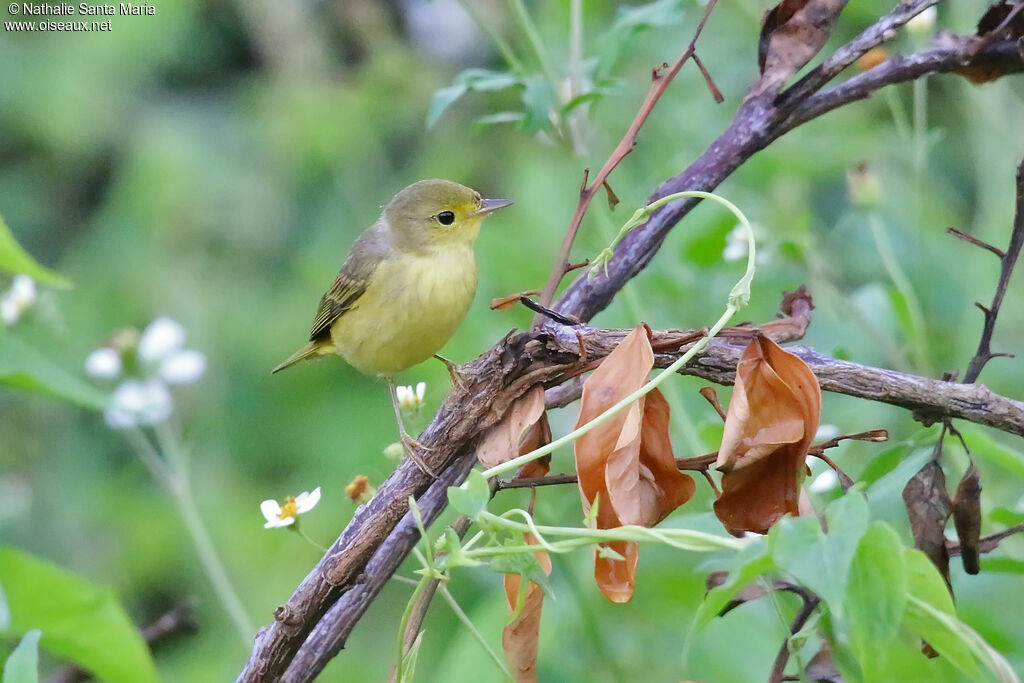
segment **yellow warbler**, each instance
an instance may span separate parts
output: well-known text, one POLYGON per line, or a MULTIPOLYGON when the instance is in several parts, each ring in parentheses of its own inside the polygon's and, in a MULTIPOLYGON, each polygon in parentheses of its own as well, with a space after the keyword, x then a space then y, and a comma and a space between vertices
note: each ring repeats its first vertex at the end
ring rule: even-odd
POLYGON ((386 377, 403 445, 420 468, 433 475, 415 451, 422 446, 408 435, 404 427, 392 377, 396 374, 432 356, 447 342, 466 315, 477 287, 477 268, 472 247, 479 234, 480 224, 490 213, 513 203, 503 199, 482 199, 480 193, 452 181, 435 179, 419 181, 401 190, 384 207, 378 220, 355 240, 331 288, 323 295, 310 332, 310 342, 274 369, 275 373, 309 357, 337 354, 363 373, 386 377))

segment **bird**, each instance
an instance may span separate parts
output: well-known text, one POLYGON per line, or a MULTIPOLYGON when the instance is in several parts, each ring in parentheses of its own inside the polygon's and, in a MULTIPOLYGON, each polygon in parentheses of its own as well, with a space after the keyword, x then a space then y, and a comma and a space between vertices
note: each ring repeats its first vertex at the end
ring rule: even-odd
POLYGON ((354 241, 334 282, 321 299, 311 327, 308 343, 274 368, 274 374, 301 361, 325 355, 338 355, 361 373, 386 378, 402 443, 407 453, 420 469, 437 478, 416 450, 427 450, 405 430, 394 381, 396 374, 433 356, 446 363, 454 381, 459 381, 455 364, 436 354, 464 320, 476 292, 478 273, 473 247, 485 217, 514 203, 506 199, 484 199, 479 192, 451 180, 424 179, 403 188, 383 207, 379 218, 354 241))

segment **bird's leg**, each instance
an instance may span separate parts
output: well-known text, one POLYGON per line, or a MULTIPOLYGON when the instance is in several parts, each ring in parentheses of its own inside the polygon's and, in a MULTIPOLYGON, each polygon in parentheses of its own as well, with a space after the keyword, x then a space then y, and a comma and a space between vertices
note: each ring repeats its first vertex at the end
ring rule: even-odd
POLYGON ((434 357, 444 363, 448 371, 453 386, 464 392, 468 390, 468 381, 465 375, 461 370, 460 365, 438 354, 434 354, 434 357))
POLYGON ((405 428, 400 405, 397 398, 396 388, 393 379, 389 377, 387 379, 389 391, 395 414, 400 434, 400 439, 403 446, 410 459, 425 473, 437 480, 438 476, 424 461, 416 451, 419 450, 427 451, 431 450, 409 435, 405 428))

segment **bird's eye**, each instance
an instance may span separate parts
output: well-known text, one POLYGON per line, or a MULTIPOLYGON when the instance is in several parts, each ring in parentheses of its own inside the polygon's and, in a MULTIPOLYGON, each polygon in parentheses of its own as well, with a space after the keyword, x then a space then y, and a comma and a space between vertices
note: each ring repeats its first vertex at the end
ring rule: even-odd
POLYGON ((436 217, 439 223, 446 226, 450 225, 455 221, 455 216, 453 212, 449 211, 444 211, 436 215, 436 217))

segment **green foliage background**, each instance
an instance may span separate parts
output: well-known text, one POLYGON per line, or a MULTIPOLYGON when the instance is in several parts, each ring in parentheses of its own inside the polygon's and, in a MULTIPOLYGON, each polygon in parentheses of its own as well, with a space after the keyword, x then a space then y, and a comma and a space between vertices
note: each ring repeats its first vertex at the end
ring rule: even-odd
MULTIPOLYGON (((75 283, 71 291, 48 290, 30 318, 7 332, 78 376, 86 356, 118 329, 167 315, 181 321, 210 362, 206 378, 176 394, 200 507, 252 618, 265 624, 319 556, 288 531, 263 531, 258 501, 323 486, 324 500, 302 527, 324 543, 336 536, 353 512, 343 486, 359 473, 379 483, 394 466, 380 453, 396 436, 384 384, 329 358, 271 378, 268 370, 302 342, 317 302, 349 245, 395 191, 420 177, 448 177, 517 203, 488 222, 477 247, 481 278, 474 309, 444 354, 462 362, 482 352, 510 328, 529 325, 528 311, 489 312, 490 298, 542 286, 575 204, 583 167, 598 168, 629 123, 646 90, 652 66, 677 58, 703 9, 689 2, 659 3, 661 24, 636 35, 611 32, 617 3, 585 2, 584 48, 587 56, 619 51, 610 92, 591 104, 585 119, 591 142, 580 156, 514 124, 480 125, 479 116, 519 109, 519 90, 466 94, 426 130, 432 95, 465 67, 505 68, 484 36, 473 33, 469 52, 454 61, 432 56, 435 45, 466 36, 463 22, 442 23, 418 42, 410 38, 402 3, 349 0, 331 3, 159 0, 153 17, 113 17, 111 33, 0 33, 0 212, 23 247, 75 283)), ((977 342, 982 320, 972 303, 989 301, 997 278, 992 256, 943 234, 949 224, 1004 247, 1013 217, 1013 174, 1024 147, 1024 89, 1015 77, 979 88, 954 75, 928 79, 927 135, 918 141, 894 123, 893 110, 911 112, 911 85, 900 86, 805 125, 754 158, 719 189, 761 227, 765 254, 745 318, 762 321, 775 315, 782 290, 807 284, 818 304, 806 344, 859 362, 933 375, 965 366, 977 342), (866 218, 848 199, 843 174, 860 160, 868 162, 884 188, 878 213, 924 312, 924 334, 909 323, 906 304, 880 261, 866 218), (924 164, 914 167, 915 148, 926 142, 924 164)), ((116 590, 137 624, 146 623, 190 595, 199 599, 200 633, 159 647, 156 664, 166 680, 219 681, 232 678, 247 657, 212 594, 173 506, 120 435, 107 429, 98 414, 12 389, 0 389, 0 539, 116 590)), ((767 675, 784 629, 767 601, 746 606, 690 635, 708 569, 695 557, 664 548, 643 548, 636 597, 627 606, 605 603, 591 581, 588 552, 557 561, 541 632, 541 680, 678 680, 757 680, 767 675)), ((586 219, 573 255, 592 257, 659 182, 683 169, 723 130, 755 74, 759 17, 772 3, 722 1, 709 23, 699 52, 727 100, 715 106, 692 64, 679 75, 642 131, 637 148, 611 178, 622 205, 614 214, 597 200, 586 219)), ((740 267, 720 259, 733 219, 707 204, 677 227, 653 262, 595 322, 606 326, 701 327, 715 320, 740 267)), ((834 458, 856 479, 866 480, 872 520, 888 521, 910 542, 900 491, 935 439, 901 410, 826 394, 822 418, 845 432, 887 428, 891 443, 844 445, 834 458)), ((1024 669, 1024 626, 1008 606, 1024 572, 1024 542, 1011 538, 978 577, 952 573, 961 616, 1016 666, 1024 669)), ((1024 471, 1021 440, 964 425, 983 475, 986 533, 1024 518, 1019 500, 1024 471)), ((410 587, 398 583, 385 590, 324 680, 382 680, 391 666, 393 633, 410 587)), ((440 602, 428 617, 418 672, 423 680, 472 681, 499 676, 468 632, 440 602)), ((499 576, 478 569, 457 571, 452 591, 496 647, 506 611, 499 576)), ((673 433, 680 458, 716 448, 721 423, 697 395, 698 381, 678 379, 668 397, 696 426, 673 433)), ((567 74, 568 3, 531 3, 530 7, 555 70, 567 74)), ((1024 355, 1024 313, 1018 272, 999 321, 994 348, 1024 355)), ((566 524, 580 520, 576 490, 549 488, 538 493, 537 517, 566 524)), ((698 497, 665 524, 719 532, 706 486, 698 482, 698 497)), ((1024 364, 998 358, 980 379, 1000 394, 1022 397, 1024 364)), ((504 3, 481 3, 484 17, 530 65, 530 51, 504 3)), ((890 6, 875 0, 850 4, 830 45, 853 35, 890 6)), ((429 363, 404 373, 403 382, 428 381, 428 409, 435 408, 448 389, 443 366, 429 363)), ((940 9, 939 28, 969 32, 979 8, 961 2, 940 9)), ((949 443, 949 480, 957 480, 967 459, 949 443)), ((527 493, 505 492, 496 504, 524 505, 527 493)), ((571 452, 556 453, 554 472, 571 469, 571 452)), ((561 432, 576 419, 572 406, 555 417, 561 432)), ((939 663, 933 680, 957 679, 939 663)), ((893 46, 908 52, 913 42, 904 35, 893 46)))

